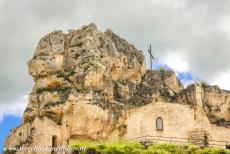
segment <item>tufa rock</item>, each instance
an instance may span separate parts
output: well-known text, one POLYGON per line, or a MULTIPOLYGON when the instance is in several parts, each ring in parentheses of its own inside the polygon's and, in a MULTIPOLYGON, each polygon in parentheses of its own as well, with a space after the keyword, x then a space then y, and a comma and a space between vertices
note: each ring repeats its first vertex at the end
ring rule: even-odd
MULTIPOLYGON (((167 70, 155 71, 157 70, 146 70, 144 56, 143 52, 115 34, 110 30, 103 32, 99 31, 94 23, 77 30, 70 30, 67 35, 60 31, 55 31, 41 38, 36 49, 33 57, 28 63, 29 72, 35 82, 34 86, 30 95, 28 104, 23 115, 22 125, 14 129, 8 137, 5 143, 6 146, 52 146, 54 138, 58 146, 64 146, 72 142, 72 140, 79 139, 104 140, 109 141, 125 138, 128 129, 127 120, 130 112, 147 105, 156 102, 168 102, 182 104, 188 104, 192 106, 200 105, 204 110, 211 123, 217 123, 222 126, 229 127, 230 95, 228 91, 223 91, 216 87, 205 87, 195 84, 189 86, 185 89, 173 71, 167 70)), ((134 137, 136 133, 132 133, 134 137)))

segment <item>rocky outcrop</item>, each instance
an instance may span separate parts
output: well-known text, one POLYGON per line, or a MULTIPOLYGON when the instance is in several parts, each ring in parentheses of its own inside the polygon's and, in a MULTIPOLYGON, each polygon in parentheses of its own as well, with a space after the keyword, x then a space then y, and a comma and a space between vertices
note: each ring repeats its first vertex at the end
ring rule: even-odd
POLYGON ((202 106, 208 118, 211 123, 220 126, 230 127, 230 92, 226 90, 221 89, 217 86, 213 86, 198 84, 192 84, 187 87, 187 88, 183 90, 173 98, 173 102, 192 105, 198 105, 202 106))
POLYGON ((137 85, 133 93, 133 97, 129 100, 132 104, 136 106, 140 106, 145 105, 151 102, 153 101, 151 100, 157 101, 158 99, 162 99, 167 100, 176 95, 177 93, 178 95, 182 89, 183 91, 183 86, 182 84, 177 78, 174 72, 170 71, 171 70, 157 71, 152 71, 148 70, 144 76, 142 77, 142 81, 141 83, 137 85))
POLYGON ((203 88, 203 99, 204 109, 211 123, 218 124, 216 125, 230 127, 230 93, 229 91, 220 89, 218 86, 206 86, 204 87, 203 88))
POLYGON ((84 98, 89 97, 88 101, 99 106, 104 109, 110 109, 115 115, 113 116, 118 119, 121 114, 119 110, 128 106, 137 105, 144 105, 151 102, 152 94, 167 95, 173 96, 183 90, 183 86, 177 78, 174 72, 170 71, 146 71, 144 67, 144 57, 142 51, 138 50, 132 45, 109 30, 104 33, 97 30, 96 25, 90 24, 91 25, 82 27, 82 29, 70 31, 69 34, 64 34, 60 31, 52 32, 41 39, 35 52, 33 59, 28 62, 29 72, 35 80, 35 84, 29 99, 29 103, 23 118, 23 123, 31 121, 36 117, 43 116, 47 116, 54 120, 57 124, 61 124, 61 115, 64 107, 71 97, 80 97, 84 98))
POLYGON ((109 140, 116 140, 122 138, 126 131, 126 122, 128 110, 159 101, 168 101, 172 103, 177 103, 203 106, 211 122, 224 119, 225 123, 229 120, 229 92, 209 87, 203 88, 198 85, 192 85, 185 89, 173 71, 167 70, 146 70, 143 52, 137 49, 132 45, 109 30, 102 32, 98 30, 94 23, 77 30, 70 30, 67 35, 61 31, 55 31, 43 37, 39 42, 33 58, 28 62, 29 72, 35 82, 33 89, 30 95, 28 105, 24 113, 22 125, 18 128, 14 129, 6 141, 6 146, 11 145, 20 145, 24 146, 41 144, 41 141, 45 145, 52 145, 51 139, 56 138, 59 146, 68 144, 71 140, 78 139, 109 140), (43 128, 50 124, 47 130, 43 128), (45 143, 40 140, 47 139, 45 143))
POLYGON ((91 25, 82 27, 82 29, 70 31, 69 34, 63 34, 62 31, 56 31, 47 35, 41 39, 35 52, 33 59, 28 62, 29 72, 33 77, 35 81, 35 85, 30 96, 29 104, 23 118, 24 123, 33 120, 34 117, 41 116, 51 116, 58 123, 60 123, 60 117, 63 105, 64 107, 70 96, 74 96, 85 95, 89 96, 92 104, 96 104, 105 109, 116 107, 121 109, 122 105, 114 100, 114 82, 120 80, 125 80, 134 84, 141 82, 141 78, 145 72, 144 63, 144 57, 142 51, 137 50, 133 45, 128 44, 128 42, 114 34, 111 30, 107 30, 105 33, 98 31, 95 24, 89 24, 91 25))

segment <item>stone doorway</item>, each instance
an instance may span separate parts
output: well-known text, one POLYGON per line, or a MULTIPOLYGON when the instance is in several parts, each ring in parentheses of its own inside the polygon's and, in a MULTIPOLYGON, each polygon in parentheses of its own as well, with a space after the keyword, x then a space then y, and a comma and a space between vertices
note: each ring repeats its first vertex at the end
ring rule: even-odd
MULTIPOLYGON (((54 135, 52 137, 52 148, 57 148, 57 137, 58 136, 54 135)), ((52 150, 51 154, 52 152, 52 154, 56 153, 55 150, 52 150)))

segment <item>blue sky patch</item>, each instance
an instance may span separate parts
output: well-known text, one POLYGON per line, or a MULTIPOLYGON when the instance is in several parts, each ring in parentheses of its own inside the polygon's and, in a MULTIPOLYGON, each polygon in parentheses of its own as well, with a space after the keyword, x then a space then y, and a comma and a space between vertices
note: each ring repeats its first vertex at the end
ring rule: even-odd
POLYGON ((1 154, 3 149, 4 143, 4 142, 6 138, 9 134, 11 129, 12 129, 20 125, 21 123, 21 117, 11 116, 5 116, 1 122, 0 123, 0 152, 1 154))

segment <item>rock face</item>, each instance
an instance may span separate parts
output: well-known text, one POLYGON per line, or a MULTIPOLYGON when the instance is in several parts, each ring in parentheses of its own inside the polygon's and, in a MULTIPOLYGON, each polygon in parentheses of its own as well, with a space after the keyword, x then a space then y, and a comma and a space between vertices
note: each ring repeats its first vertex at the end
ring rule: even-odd
POLYGON ((176 99, 174 101, 179 103, 186 104, 194 105, 198 105, 202 106, 208 118, 211 123, 220 126, 230 127, 230 93, 229 91, 220 89, 218 86, 213 86, 198 84, 194 84, 189 86, 185 89, 180 92, 174 99, 176 99))
POLYGON ((155 102, 176 103, 194 106, 199 105, 205 112, 211 123, 215 123, 221 126, 229 127, 230 115, 230 92, 222 90, 216 87, 203 87, 200 85, 192 85, 185 89, 173 71, 167 70, 154 71, 146 70, 143 52, 137 49, 132 45, 109 30, 105 32, 100 32, 94 23, 77 30, 71 30, 67 35, 60 31, 55 31, 43 37, 38 44, 33 58, 28 62, 29 72, 35 82, 33 89, 30 95, 28 105, 24 113, 22 125, 12 131, 4 144, 7 146, 33 146, 37 145, 52 146, 55 139, 56 146, 63 146, 69 144, 72 140, 79 139, 105 140, 110 141, 126 138, 127 128, 127 122, 129 118, 129 112, 138 108, 155 102))
POLYGON ((49 34, 41 39, 35 52, 33 59, 28 62, 29 71, 36 82, 31 95, 28 107, 23 117, 24 124, 38 116, 47 116, 47 114, 58 123, 60 123, 61 117, 62 107, 65 106, 69 99, 81 96, 92 104, 97 104, 97 105, 107 109, 114 106, 121 108, 122 104, 115 101, 114 98, 114 82, 121 80, 125 80, 133 84, 141 83, 141 78, 145 72, 144 63, 144 57, 142 51, 137 50, 134 46, 129 44, 124 40, 114 34, 111 30, 107 30, 105 33, 98 31, 95 24, 91 24, 81 28, 83 29, 70 31, 69 34, 64 34, 60 31, 56 31, 49 34))
POLYGON ((230 127, 230 92, 226 90, 221 90, 219 87, 215 86, 207 86, 203 87, 203 102, 205 111, 207 114, 208 118, 209 118, 211 123, 214 123, 218 125, 219 126, 223 126, 230 127))

